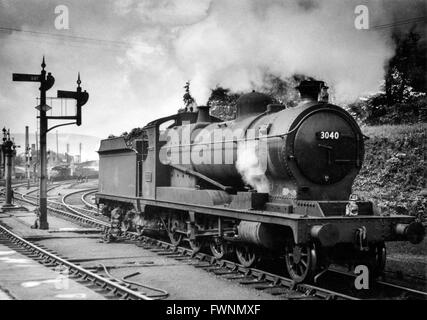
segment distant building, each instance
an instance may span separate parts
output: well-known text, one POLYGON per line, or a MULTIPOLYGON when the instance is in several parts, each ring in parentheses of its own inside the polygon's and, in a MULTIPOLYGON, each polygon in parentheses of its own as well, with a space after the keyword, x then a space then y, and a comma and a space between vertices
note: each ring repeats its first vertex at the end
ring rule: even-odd
POLYGON ((26 174, 25 167, 17 166, 16 165, 14 169, 14 173, 15 173, 13 178, 18 179, 24 179, 26 178, 26 174))

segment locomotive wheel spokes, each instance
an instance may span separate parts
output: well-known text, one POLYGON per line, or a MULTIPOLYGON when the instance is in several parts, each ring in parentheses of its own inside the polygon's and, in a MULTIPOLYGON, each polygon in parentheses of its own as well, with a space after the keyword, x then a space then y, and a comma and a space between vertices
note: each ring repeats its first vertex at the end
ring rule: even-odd
POLYGON ((257 255, 254 249, 251 247, 247 245, 243 245, 241 246, 237 246, 235 250, 236 250, 236 255, 238 259, 238 260, 243 266, 248 268, 253 266, 258 259, 257 255))
POLYGON ((210 244, 210 248, 211 252, 215 258, 219 259, 223 259, 227 252, 227 248, 225 243, 221 240, 217 238, 215 238, 211 240, 210 244))
POLYGON ((144 227, 139 225, 136 226, 136 231, 139 236, 142 236, 144 231, 144 227))
POLYGON ((177 246, 181 244, 183 237, 183 235, 175 231, 171 231, 167 233, 170 239, 172 245, 177 246))
POLYGON ((179 224, 178 220, 174 219, 172 219, 170 223, 170 228, 167 230, 170 241, 172 245, 176 246, 180 245, 184 237, 182 233, 177 232, 178 226, 179 228, 179 224))
POLYGON ((287 247, 285 255, 285 261, 287 270, 291 278, 297 283, 305 281, 306 282, 311 281, 314 275, 317 268, 317 258, 316 251, 313 245, 307 245, 296 245, 287 247))
POLYGON ((203 246, 203 242, 200 240, 194 239, 196 240, 189 240, 189 243, 190 247, 193 251, 193 253, 198 253, 201 249, 203 246))
POLYGON ((132 225, 131 221, 127 220, 123 221, 121 223, 121 230, 124 232, 126 232, 130 230, 131 229, 131 225, 132 225))

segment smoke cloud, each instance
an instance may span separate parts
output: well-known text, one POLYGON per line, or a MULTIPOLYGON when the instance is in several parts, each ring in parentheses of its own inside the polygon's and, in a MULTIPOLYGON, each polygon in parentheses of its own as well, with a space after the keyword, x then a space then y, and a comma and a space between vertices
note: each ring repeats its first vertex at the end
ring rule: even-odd
MULTIPOLYGON (((67 127, 67 132, 81 132, 104 137, 111 133, 118 134, 175 112, 181 107, 185 81, 191 80, 191 92, 199 104, 205 104, 211 89, 218 85, 237 91, 247 91, 262 88, 268 73, 285 79, 297 73, 325 81, 333 90, 334 103, 349 101, 363 94, 376 91, 384 75, 384 66, 395 51, 390 36, 396 28, 357 30, 354 25, 356 6, 362 4, 368 6, 370 26, 374 26, 426 15, 425 0, 294 0, 137 0, 66 1, 70 14, 70 30, 56 30, 54 9, 58 2, 54 0, 0 0, 0 26, 60 35, 55 37, 3 30, 0 34, 0 63, 2 76, 0 80, 0 114, 13 133, 23 131, 23 123, 35 128, 35 113, 22 110, 33 110, 37 88, 30 84, 16 84, 11 81, 11 72, 39 72, 42 54, 46 55, 48 69, 57 78, 54 89, 74 89, 77 70, 82 73, 83 87, 90 92, 89 102, 84 108, 82 128, 67 127), (124 42, 125 45, 112 44, 108 45, 101 41, 73 41, 61 35, 80 36, 124 42)), ((411 23, 398 27, 409 29, 411 23)), ((426 23, 418 23, 420 31, 426 23)))
MULTIPOLYGON (((292 1, 270 0, 243 0, 238 1, 214 0, 210 1, 193 1, 181 2, 161 1, 158 6, 149 1, 156 9, 152 19, 159 25, 171 27, 168 39, 162 45, 164 57, 154 64, 163 66, 168 65, 168 75, 175 79, 179 78, 191 80, 191 91, 199 104, 205 104, 210 94, 210 90, 218 85, 240 92, 261 88, 265 80, 265 74, 272 74, 284 79, 296 74, 300 74, 326 81, 333 90, 335 103, 349 102, 360 96, 377 90, 384 76, 384 66, 394 53, 393 43, 390 39, 392 29, 381 29, 357 30, 354 23, 356 18, 355 8, 362 3, 354 0, 334 0, 322 1, 310 0, 292 1), (174 22, 161 20, 159 16, 171 16, 175 14, 174 22), (185 14, 187 8, 192 8, 191 14, 185 14)), ((414 10, 408 10, 407 1, 370 1, 365 3, 369 11, 370 26, 421 15, 414 10)), ((415 10, 422 2, 414 1, 413 6, 415 10)), ((137 61, 140 56, 134 54, 137 61)))

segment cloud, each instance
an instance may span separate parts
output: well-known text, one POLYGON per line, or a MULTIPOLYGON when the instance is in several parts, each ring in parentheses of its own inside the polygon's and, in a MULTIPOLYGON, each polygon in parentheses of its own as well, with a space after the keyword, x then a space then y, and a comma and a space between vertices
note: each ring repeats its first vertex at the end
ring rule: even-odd
MULTIPOLYGON (((181 106, 184 82, 191 79, 191 90, 200 105, 205 103, 211 88, 218 84, 238 91, 255 89, 261 86, 266 72, 285 77, 298 72, 327 81, 334 89, 336 101, 344 101, 376 89, 383 76, 383 67, 394 51, 390 39, 391 29, 376 31, 359 31, 354 28, 354 9, 361 1, 345 0, 312 1, 246 0, 235 1, 213 0, 142 0, 68 1, 70 16, 70 30, 56 30, 54 26, 54 6, 65 3, 52 0, 46 1, 2 0, 0 4, 0 27, 18 28, 55 34, 59 36, 0 31, 0 116, 2 123, 16 132, 23 132, 25 125, 30 125, 30 131, 36 131, 35 106, 38 88, 35 84, 13 83, 10 76, 14 72, 39 73, 42 54, 46 55, 48 69, 56 78, 55 87, 47 93, 55 97, 57 89, 74 90, 77 71, 82 73, 83 88, 90 93, 89 102, 83 108, 83 125, 79 128, 72 126, 61 128, 61 132, 82 133, 103 137, 111 133, 118 134, 144 124, 156 118, 176 112, 181 106), (109 41, 75 40, 73 36, 102 39, 109 41)), ((422 0, 413 1, 409 7, 406 1, 381 1, 366 1, 370 11, 372 24, 386 23, 421 15, 422 0)))
POLYGON ((140 1, 137 6, 137 10, 142 20, 149 22, 155 25, 175 26, 179 26, 193 24, 205 17, 210 4, 210 0, 150 0, 148 1, 140 1))
POLYGON ((218 83, 236 90, 248 90, 261 86, 266 72, 285 77, 298 73, 325 80, 335 87, 338 98, 354 98, 365 91, 374 89, 383 76, 383 66, 385 61, 392 56, 393 50, 382 36, 374 32, 363 32, 354 28, 354 7, 348 2, 336 1, 318 2, 316 6, 308 9, 293 2, 285 2, 271 1, 260 10, 260 2, 248 1, 231 2, 218 0, 212 7, 211 13, 207 19, 182 30, 175 43, 178 62, 196 87, 196 97, 203 101, 207 98, 210 88, 218 83))

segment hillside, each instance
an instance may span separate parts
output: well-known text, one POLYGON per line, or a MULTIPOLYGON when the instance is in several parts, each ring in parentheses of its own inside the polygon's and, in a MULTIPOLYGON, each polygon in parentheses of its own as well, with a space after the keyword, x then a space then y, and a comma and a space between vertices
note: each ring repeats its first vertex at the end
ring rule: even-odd
POLYGON ((426 147, 427 135, 427 124, 419 124, 415 125, 390 125, 367 127, 362 128, 363 133, 370 138, 365 143, 365 161, 362 169, 354 184, 353 191, 376 203, 383 212, 419 215, 426 221, 427 215, 427 198, 420 196, 421 189, 426 188, 426 174, 425 167, 427 163, 426 147))

